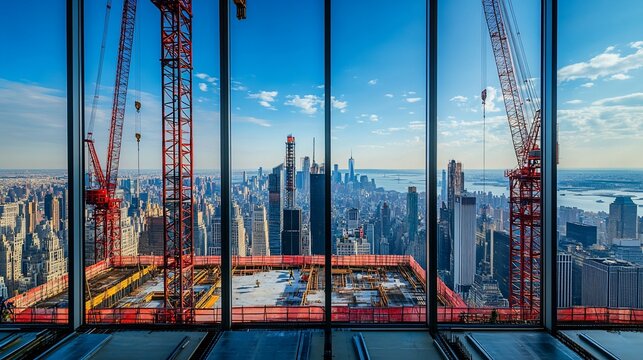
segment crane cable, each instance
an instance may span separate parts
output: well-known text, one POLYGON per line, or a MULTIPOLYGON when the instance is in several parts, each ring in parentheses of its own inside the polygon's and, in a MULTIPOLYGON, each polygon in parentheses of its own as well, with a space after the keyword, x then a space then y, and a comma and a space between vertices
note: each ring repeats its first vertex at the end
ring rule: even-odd
POLYGON ((487 88, 487 65, 486 61, 487 55, 486 51, 487 51, 486 43, 487 37, 487 27, 484 10, 485 9, 481 8, 481 77, 481 88, 483 89, 481 95, 483 119, 483 152, 482 150, 483 158, 483 171, 482 175, 483 179, 483 192, 486 197, 486 110, 487 88))
POLYGON ((102 74, 106 44, 107 37, 109 25, 109 21, 111 10, 112 4, 112 0, 107 0, 106 4, 106 8, 100 52, 96 79, 95 90, 93 98, 90 119, 87 129, 87 138, 91 140, 93 132, 98 104, 102 74))
MULTIPOLYGON (((93 141, 93 132, 99 99, 100 97, 100 91, 103 67, 105 55, 106 42, 107 38, 112 4, 112 0, 107 0, 101 44, 95 87, 94 95, 93 97, 89 123, 87 127, 86 140, 93 141)), ((89 186, 92 187, 92 179, 94 172, 92 168, 94 164, 90 161, 88 162, 89 186)))
POLYGON ((136 192, 137 199, 139 199, 140 184, 140 151, 141 129, 141 112, 140 114, 141 106, 141 43, 140 39, 141 37, 140 24, 141 20, 139 19, 135 24, 136 43, 134 53, 136 64, 135 93, 135 107, 136 111, 135 116, 135 136, 137 143, 137 169, 136 192))

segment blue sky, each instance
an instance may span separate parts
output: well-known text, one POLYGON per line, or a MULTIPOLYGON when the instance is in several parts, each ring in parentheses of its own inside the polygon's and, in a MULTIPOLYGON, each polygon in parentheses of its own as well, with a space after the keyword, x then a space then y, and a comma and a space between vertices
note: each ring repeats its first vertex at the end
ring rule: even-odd
MULTIPOLYGON (((425 17, 424 1, 409 1, 401 5, 390 1, 333 1, 332 67, 333 89, 333 160, 344 169, 351 150, 360 168, 420 168, 424 166, 425 80, 424 35, 425 17)), ((323 162, 323 2, 277 0, 251 2, 246 21, 232 20, 233 134, 233 165, 236 169, 274 166, 283 159, 285 137, 291 132, 297 139, 297 157, 312 155, 312 138, 317 137, 317 160, 323 162)), ((560 0, 559 18, 559 118, 561 167, 643 167, 640 142, 643 137, 643 24, 643 7, 637 0, 620 1, 618 6, 600 0, 588 1, 560 0)), ((0 18, 4 34, 8 33, 13 56, 0 57, 0 150, 13 155, 0 157, 0 168, 60 168, 65 166, 65 46, 64 1, 34 2, 8 2, 0 18), (29 14, 30 20, 9 14, 29 14)), ((482 120, 479 94, 484 86, 489 87, 486 126, 486 163, 488 168, 510 168, 515 162, 496 74, 479 0, 440 1, 439 29, 438 128, 440 165, 452 158, 462 161, 466 169, 482 167, 482 120), (486 69, 482 69, 482 39, 485 43, 486 69)), ((158 11, 148 0, 139 1, 138 24, 121 160, 121 169, 136 167, 136 146, 134 138, 133 98, 139 72, 141 80, 143 139, 141 143, 142 168, 160 167, 160 83, 158 11)), ((218 7, 216 1, 194 1, 194 146, 196 168, 218 168, 218 7)), ((104 159, 122 0, 114 0, 95 133, 100 157, 104 159)), ((89 115, 94 86, 106 1, 86 1, 86 102, 89 115)), ((539 77, 539 3, 533 1, 513 1, 532 75, 539 77)))

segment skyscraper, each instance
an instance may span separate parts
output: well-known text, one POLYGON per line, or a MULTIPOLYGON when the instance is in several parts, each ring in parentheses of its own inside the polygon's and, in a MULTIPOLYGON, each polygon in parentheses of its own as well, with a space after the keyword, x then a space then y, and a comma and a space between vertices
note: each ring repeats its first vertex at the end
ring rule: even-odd
POLYGON ((288 209, 293 209, 295 206, 295 180, 296 175, 295 158, 295 137, 291 135, 288 135, 286 143, 285 168, 285 181, 284 179, 285 187, 285 202, 284 207, 288 209))
POLYGON ((567 222, 566 225, 566 236, 568 240, 572 240, 581 243, 583 247, 588 248, 596 244, 597 240, 597 226, 567 222))
POLYGON ((60 208, 58 198, 49 193, 45 197, 45 217, 51 222, 53 231, 56 232, 60 229, 60 208))
POLYGON ((348 177, 349 182, 354 182, 356 181, 354 167, 355 161, 353 157, 352 156, 352 150, 351 152, 351 156, 348 161, 348 171, 349 169, 348 177))
POLYGON ((588 306, 619 308, 643 308, 643 268, 625 261, 613 259, 596 258, 584 260, 582 275, 582 306, 588 306))
POLYGON ((443 168, 442 172, 441 191, 441 202, 446 204, 447 202, 447 185, 446 172, 443 168))
POLYGON ((637 207, 636 205, 629 196, 617 196, 609 208, 609 216, 607 226, 607 240, 609 244, 613 243, 614 239, 633 239, 637 238, 636 228, 637 222, 637 207))
POLYGON ((304 194, 308 196, 310 192, 310 183, 311 165, 311 161, 310 157, 306 156, 303 158, 303 162, 302 171, 303 177, 302 181, 303 185, 302 189, 304 194))
POLYGON ((311 174, 310 185, 310 224, 311 246, 311 255, 321 255, 325 254, 325 200, 325 186, 324 179, 325 175, 322 173, 320 174, 311 174))
POLYGON ((284 217, 283 220, 283 230, 281 236, 281 255, 299 255, 301 243, 302 216, 301 209, 287 208, 283 210, 284 217))
POLYGON ((567 253, 559 252, 557 256, 558 290, 558 307, 563 308, 572 307, 572 292, 573 288, 572 283, 572 268, 573 264, 572 259, 572 255, 567 253))
POLYGON ((334 183, 341 183, 341 173, 340 173, 338 168, 338 164, 334 164, 333 167, 332 177, 334 183))
POLYGON ((233 203, 232 222, 232 229, 231 234, 232 238, 231 245, 231 251, 233 256, 237 255, 240 256, 246 256, 246 233, 244 219, 242 215, 238 205, 235 203, 233 203))
POLYGON ((387 202, 384 202, 382 206, 381 212, 382 220, 382 237, 389 239, 390 238, 391 226, 391 210, 387 202))
POLYGON ((347 210, 347 229, 350 230, 357 229, 359 226, 359 210, 356 208, 351 208, 347 210))
POLYGON ((409 241, 412 245, 415 242, 418 229, 418 195, 417 190, 415 186, 408 187, 407 200, 407 215, 408 231, 409 241))
POLYGON ((460 195, 455 197, 454 222, 454 286, 456 291, 460 293, 466 293, 473 283, 476 270, 476 198, 472 196, 464 196, 460 195))
POLYGON ((252 225, 252 256, 265 256, 270 255, 268 227, 265 208, 261 205, 256 205, 253 210, 252 225))
POLYGON ((270 255, 281 255, 281 232, 283 228, 283 198, 282 193, 283 185, 283 172, 284 166, 281 164, 272 169, 272 173, 268 175, 268 188, 269 192, 268 199, 268 219, 270 255))
POLYGON ((34 233, 38 220, 38 206, 37 201, 33 200, 26 203, 26 233, 30 234, 34 233))
POLYGON ((462 172, 462 163, 451 160, 448 165, 448 180, 447 199, 447 203, 449 210, 453 211, 455 207, 455 197, 462 194, 464 191, 464 176, 462 172))

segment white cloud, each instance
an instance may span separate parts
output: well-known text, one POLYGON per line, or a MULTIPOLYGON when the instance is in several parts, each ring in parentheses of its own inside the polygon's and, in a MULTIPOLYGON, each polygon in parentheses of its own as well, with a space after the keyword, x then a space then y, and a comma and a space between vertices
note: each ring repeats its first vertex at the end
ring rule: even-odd
POLYGON ((371 114, 369 118, 371 122, 378 122, 379 120, 379 119, 378 115, 374 114, 371 114))
POLYGON ((334 97, 331 97, 332 102, 332 106, 337 109, 340 110, 341 113, 345 113, 347 110, 347 105, 348 105, 347 101, 344 101, 338 100, 334 97))
POLYGON ((425 123, 422 121, 413 121, 409 122, 409 129, 414 130, 421 130, 425 128, 425 123))
POLYGON ((572 100, 566 101, 566 104, 570 104, 572 105, 579 104, 583 103, 583 101, 578 99, 576 99, 572 100))
POLYGON ((417 93, 414 91, 410 91, 406 94, 410 95, 414 95, 417 93))
POLYGON ((421 101, 421 98, 419 97, 415 97, 411 98, 405 98, 406 102, 411 103, 413 103, 421 101))
POLYGON ((453 97, 448 101, 459 103, 465 103, 469 100, 468 99, 466 96, 458 95, 453 97))
POLYGON ((208 85, 205 83, 199 83, 198 86, 201 91, 206 92, 208 89, 208 85))
POLYGON ((246 91, 247 89, 247 87, 245 86, 240 82, 239 81, 231 80, 231 89, 235 91, 246 91))
POLYGON ((299 108, 301 113, 311 115, 317 113, 318 107, 322 105, 323 101, 317 95, 292 95, 287 96, 287 100, 284 104, 288 106, 293 106, 299 108))
POLYGON ((611 80, 626 80, 631 78, 631 76, 620 73, 619 74, 615 74, 610 77, 611 80))
POLYGON ((501 111, 497 103, 503 101, 502 95, 500 93, 495 87, 489 86, 486 88, 487 92, 487 97, 485 103, 485 110, 490 113, 497 112, 501 111))
POLYGON ((591 104, 594 105, 601 106, 620 105, 643 106, 643 92, 639 92, 621 96, 607 98, 595 101, 591 104))
POLYGON ((585 83, 579 86, 586 88, 590 88, 594 86, 594 83, 592 82, 589 82, 585 83))
POLYGON ((368 84, 372 86, 372 85, 376 85, 378 81, 378 79, 372 79, 368 81, 368 84))
POLYGON ((277 91, 261 91, 258 93, 252 93, 248 95, 248 98, 253 99, 258 99, 260 105, 267 108, 272 110, 276 110, 272 105, 278 93, 277 91))
POLYGON ((630 44, 630 47, 636 51, 624 56, 617 52, 613 46, 608 47, 604 52, 586 61, 575 63, 562 67, 558 72, 558 79, 563 82, 579 79, 586 79, 594 81, 600 78, 608 78, 615 75, 625 75, 630 71, 643 67, 643 41, 637 41, 630 44))
POLYGON ((241 116, 232 116, 232 121, 248 123, 254 124, 263 127, 270 127, 272 126, 270 122, 264 119, 257 118, 253 117, 241 116))
POLYGON ((210 83, 215 83, 217 79, 216 77, 213 77, 209 75, 206 73, 198 73, 194 76, 200 79, 210 83))
POLYGON ((388 94, 383 95, 389 98, 393 98, 394 96, 394 95, 390 93, 386 93, 388 94))

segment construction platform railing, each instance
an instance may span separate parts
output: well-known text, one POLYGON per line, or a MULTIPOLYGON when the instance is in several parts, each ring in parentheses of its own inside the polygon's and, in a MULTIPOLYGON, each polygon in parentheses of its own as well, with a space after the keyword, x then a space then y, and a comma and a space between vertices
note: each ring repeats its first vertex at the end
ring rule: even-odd
MULTIPOLYGON (((38 304, 67 291, 69 278, 65 275, 8 299, 6 303, 12 305, 2 311, 1 322, 65 324, 68 320, 68 310, 62 301, 58 306, 39 307, 38 304)), ((469 307, 465 301, 438 278, 438 321, 446 323, 492 323, 515 324, 536 323, 540 320, 538 311, 525 315, 520 309, 510 308, 469 307)), ((426 306, 368 307, 333 306, 331 310, 332 321, 348 323, 424 323, 426 319, 426 306)), ((237 323, 303 322, 319 322, 324 320, 324 306, 278 306, 268 305, 249 307, 232 307, 232 320, 237 323)), ((610 324, 624 325, 643 324, 643 309, 592 307, 558 308, 558 318, 561 323, 610 324)), ((86 311, 86 322, 97 324, 151 324, 162 323, 169 319, 168 312, 162 308, 146 308, 128 307, 124 308, 94 308, 86 311)), ((339 267, 378 267, 388 267, 409 266, 423 287, 427 285, 426 271, 409 255, 361 255, 357 256, 333 256, 331 265, 339 267)), ((297 267, 324 266, 324 256, 266 256, 242 257, 234 256, 233 267, 297 267)), ((163 262, 162 256, 124 256, 113 259, 111 267, 124 267, 161 266, 163 262)), ((194 309, 194 322, 204 324, 221 322, 221 311, 216 303, 213 308, 194 309)), ((110 270, 105 261, 86 267, 86 278, 89 283, 94 278, 110 270)), ((194 263, 198 267, 215 267, 220 265, 220 256, 197 256, 194 263)))

